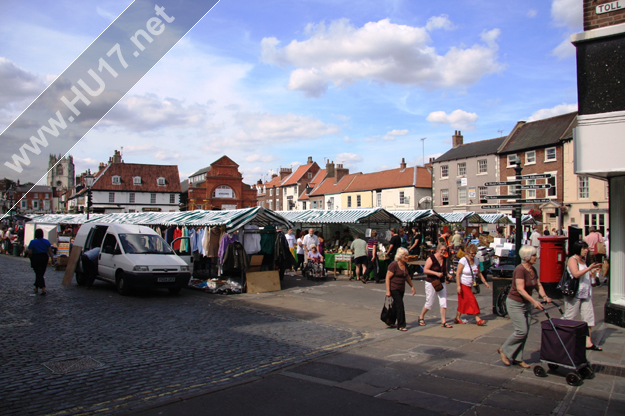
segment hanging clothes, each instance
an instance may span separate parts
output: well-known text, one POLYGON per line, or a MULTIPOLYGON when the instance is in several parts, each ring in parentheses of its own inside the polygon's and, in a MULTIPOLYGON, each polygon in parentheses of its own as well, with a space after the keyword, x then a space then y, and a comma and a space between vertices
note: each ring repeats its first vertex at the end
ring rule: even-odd
POLYGON ((204 230, 201 247, 202 245, 202 254, 207 257, 210 257, 208 253, 209 244, 210 236, 210 228, 206 227, 204 230))
MULTIPOLYGON (((188 239, 182 239, 181 241, 180 248, 180 252, 184 253, 189 252, 189 248, 190 248, 188 239)), ((183 225, 182 232, 182 237, 189 237, 189 231, 187 227, 183 225)))
MULTIPOLYGON (((178 227, 176 227, 174 231, 173 238, 173 240, 178 239, 176 238, 182 237, 182 230, 178 227)), ((175 250, 180 250, 180 240, 174 243, 172 248, 175 250)))
POLYGON ((289 248, 288 243, 285 236, 283 232, 278 232, 276 236, 274 248, 274 254, 273 256, 275 265, 282 271, 296 265, 295 259, 293 257, 292 253, 289 248))
POLYGON ((223 260, 227 249, 229 245, 233 242, 238 242, 238 236, 233 234, 234 235, 231 235, 227 233, 225 233, 221 239, 219 246, 218 253, 217 257, 218 256, 220 260, 220 264, 223 264, 223 260))
POLYGON ((244 226, 244 231, 243 244, 245 251, 249 254, 253 254, 257 253, 261 251, 261 236, 259 232, 259 227, 253 224, 249 224, 244 226))
POLYGON ((175 227, 168 227, 165 234, 165 239, 167 243, 171 245, 172 242, 174 238, 173 239, 174 235, 175 227))
POLYGON ((220 246, 223 232, 222 227, 218 226, 213 226, 210 230, 208 245, 206 247, 206 257, 219 257, 220 246))
POLYGON ((189 232, 189 237, 190 249, 191 253, 197 251, 196 236, 196 231, 194 228, 190 228, 188 232, 189 232))
POLYGON ((265 226, 261 232, 261 239, 260 243, 261 247, 261 253, 270 255, 273 254, 276 235, 275 227, 273 225, 265 226))
MULTIPOLYGON (((223 263, 223 272, 241 272, 247 270, 248 266, 248 257, 241 243, 237 241, 231 241, 227 246, 224 254, 223 263)), ((227 239, 227 234, 223 237, 227 239)))

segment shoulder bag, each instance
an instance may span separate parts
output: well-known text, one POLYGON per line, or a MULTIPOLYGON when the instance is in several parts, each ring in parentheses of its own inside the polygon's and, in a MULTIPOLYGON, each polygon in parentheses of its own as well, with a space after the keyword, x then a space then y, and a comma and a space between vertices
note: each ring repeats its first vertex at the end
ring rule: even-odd
POLYGON ((396 310, 393 304, 393 301, 391 297, 386 297, 381 313, 380 318, 386 325, 391 326, 395 324, 396 320, 396 310))
POLYGON ((471 264, 470 264, 468 259, 467 258, 467 263, 469 267, 472 277, 472 289, 475 294, 479 294, 480 292, 480 288, 477 284, 477 282, 472 269, 471 264))
POLYGON ((560 290, 563 296, 570 297, 574 297, 577 293, 579 286, 579 279, 573 278, 570 274, 568 270, 568 265, 565 265, 563 273, 560 281, 556 287, 557 290, 560 290))
POLYGON ((594 254, 601 254, 605 255, 606 253, 606 248, 605 243, 599 242, 597 242, 595 248, 594 254))

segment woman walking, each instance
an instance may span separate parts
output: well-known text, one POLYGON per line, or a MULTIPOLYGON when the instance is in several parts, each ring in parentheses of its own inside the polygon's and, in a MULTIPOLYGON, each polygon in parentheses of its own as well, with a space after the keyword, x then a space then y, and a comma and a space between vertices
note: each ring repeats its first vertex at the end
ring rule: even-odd
POLYGON ((498 350, 502 361, 506 365, 516 364, 525 369, 530 367, 523 359, 523 353, 530 327, 532 307, 543 311, 544 309, 540 302, 531 296, 536 290, 545 302, 550 303, 551 299, 546 294, 540 282, 534 265, 537 259, 537 250, 534 246, 523 245, 519 251, 522 263, 516 267, 513 273, 512 285, 506 302, 507 310, 515 330, 498 350))
POLYGON ((479 317, 480 310, 476 298, 472 292, 472 288, 476 276, 479 276, 482 281, 489 290, 490 286, 479 269, 480 262, 476 258, 477 250, 477 246, 473 244, 469 244, 466 248, 466 256, 459 261, 456 278, 458 298, 458 307, 456 317, 453 321, 457 324, 465 324, 468 322, 462 321, 461 314, 473 315, 476 320, 476 325, 481 326, 487 322, 483 320, 479 317))
POLYGON ((448 267, 446 259, 448 248, 445 244, 438 244, 435 254, 431 255, 427 260, 424 267, 424 272, 426 275, 425 287, 426 301, 419 318, 419 326, 425 326, 424 316, 434 306, 434 297, 437 296, 440 309, 441 319, 441 326, 445 328, 450 328, 454 327, 446 322, 447 297, 446 288, 446 283, 449 279, 448 271, 448 267), (436 280, 439 280, 443 287, 440 291, 436 291, 432 283, 436 280))
POLYGON ((386 278, 386 297, 393 297, 393 306, 395 307, 397 315, 397 329, 401 331, 407 331, 406 326, 405 310, 403 300, 406 282, 411 288, 413 297, 416 293, 416 291, 410 277, 407 263, 408 259, 408 250, 405 248, 399 248, 396 253, 395 259, 388 267, 386 278))
POLYGON ((43 229, 35 229, 35 238, 30 242, 26 252, 29 257, 30 257, 31 265, 35 273, 34 293, 37 294, 40 287, 42 291, 41 295, 46 295, 46 286, 44 277, 48 262, 48 257, 53 258, 53 255, 50 242, 46 239, 43 238, 43 229))
POLYGON ((583 321, 587 322, 589 329, 589 335, 586 341, 586 350, 602 351, 602 349, 593 343, 590 334, 590 329, 595 326, 595 321, 593 304, 592 299, 592 273, 601 267, 601 263, 594 263, 589 266, 586 265, 585 259, 589 251, 589 247, 587 243, 582 240, 575 243, 572 248, 573 255, 567 260, 567 269, 572 277, 579 280, 578 291, 574 297, 564 297, 565 309, 565 313, 563 319, 573 320, 580 314, 583 321))

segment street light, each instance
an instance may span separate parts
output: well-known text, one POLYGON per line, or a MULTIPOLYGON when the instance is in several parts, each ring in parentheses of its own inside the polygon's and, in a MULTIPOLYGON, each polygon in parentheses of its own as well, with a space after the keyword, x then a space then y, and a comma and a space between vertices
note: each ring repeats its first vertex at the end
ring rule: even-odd
POLYGON ((89 213, 91 205, 92 192, 91 189, 94 183, 95 179, 93 175, 92 176, 89 170, 88 173, 84 178, 85 185, 87 188, 87 221, 89 218, 89 213))
POLYGON ((11 186, 7 192, 9 196, 10 200, 9 213, 10 211, 10 220, 12 226, 13 224, 13 199, 16 192, 15 187, 13 186, 11 186))

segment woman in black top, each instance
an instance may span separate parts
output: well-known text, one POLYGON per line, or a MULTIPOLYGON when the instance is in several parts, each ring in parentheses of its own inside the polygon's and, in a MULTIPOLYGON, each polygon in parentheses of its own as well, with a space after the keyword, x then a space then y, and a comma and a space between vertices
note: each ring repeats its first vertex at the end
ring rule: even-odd
POLYGON ((399 248, 396 253, 395 260, 388 267, 386 278, 386 297, 393 297, 393 304, 397 313, 397 328, 401 331, 406 331, 406 324, 405 311, 403 301, 406 282, 412 288, 412 297, 417 293, 412 283, 407 263, 408 254, 408 250, 404 248, 399 248))
POLYGON ((445 328, 452 328, 452 325, 446 323, 447 296, 446 289, 446 283, 449 279, 448 270, 447 256, 448 247, 444 244, 439 244, 435 253, 428 258, 424 267, 424 272, 426 275, 425 287, 426 301, 419 318, 419 326, 425 326, 424 316, 433 307, 435 295, 439 302, 441 318, 441 326, 445 328), (444 288, 436 293, 432 283, 435 279, 439 279, 444 288))

